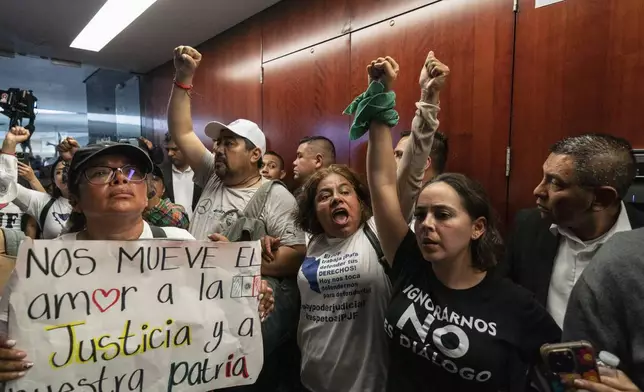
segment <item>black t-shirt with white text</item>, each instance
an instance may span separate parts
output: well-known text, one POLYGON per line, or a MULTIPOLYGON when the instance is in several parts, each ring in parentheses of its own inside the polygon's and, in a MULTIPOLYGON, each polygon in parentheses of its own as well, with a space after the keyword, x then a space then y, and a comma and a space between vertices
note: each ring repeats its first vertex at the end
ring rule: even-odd
POLYGON ((390 365, 387 391, 523 391, 526 385, 526 373, 529 366, 537 362, 540 345, 560 341, 561 331, 545 309, 534 300, 531 293, 507 280, 490 273, 477 285, 469 289, 455 290, 444 286, 433 273, 430 262, 425 261, 417 244, 414 233, 410 230, 402 242, 395 256, 391 276, 396 289, 386 314, 385 329, 390 339, 390 365))

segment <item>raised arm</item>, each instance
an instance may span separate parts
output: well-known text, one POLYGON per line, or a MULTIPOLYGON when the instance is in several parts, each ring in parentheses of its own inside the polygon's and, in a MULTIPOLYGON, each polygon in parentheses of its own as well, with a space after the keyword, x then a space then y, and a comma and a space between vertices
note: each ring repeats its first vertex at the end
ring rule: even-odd
POLYGON ((39 181, 30 165, 18 161, 18 174, 23 178, 28 181, 29 184, 33 190, 44 193, 47 193, 45 189, 39 181))
POLYGON ((419 84, 421 88, 421 96, 420 101, 416 103, 417 110, 411 126, 411 133, 397 171, 398 193, 403 215, 409 223, 412 216, 414 206, 418 195, 423 184, 425 173, 431 161, 428 160, 436 131, 439 125, 437 117, 439 110, 439 94, 444 85, 450 72, 448 67, 442 63, 434 56, 434 52, 430 51, 420 73, 419 84))
POLYGON ((72 158, 75 153, 80 147, 79 143, 75 139, 71 137, 67 137, 62 140, 56 148, 59 153, 62 160, 69 163, 72 159, 72 158))
MULTIPOLYGON (((388 234, 380 236, 381 245, 385 256, 389 264, 393 265, 394 256, 398 248, 408 231, 407 221, 402 214, 398 194, 396 176, 396 166, 392 144, 391 129, 386 125, 372 121, 369 130, 369 140, 367 154, 367 175, 374 216, 378 232, 388 234)), ((398 64, 388 56, 386 59, 380 58, 370 64, 367 68, 370 79, 378 80, 384 84, 386 91, 391 89, 398 73, 398 64)))
POLYGON ((18 186, 18 174, 16 152, 16 145, 29 138, 29 131, 21 127, 12 127, 6 134, 2 146, 0 157, 0 187, 2 190, 0 197, 0 202, 12 202, 16 196, 15 190, 18 186))
POLYGON ((28 130, 23 127, 12 127, 6 134, 3 143, 1 153, 7 155, 15 156, 16 152, 16 148, 17 144, 21 143, 29 139, 30 134, 28 130))
POLYGON ((13 127, 6 135, 2 147, 0 157, 0 171, 3 175, 0 176, 0 187, 7 189, 15 188, 16 192, 10 195, 1 195, 2 202, 12 202, 18 206, 22 211, 37 219, 38 219, 41 211, 51 198, 49 194, 26 188, 18 183, 18 176, 17 159, 15 156, 16 145, 29 138, 29 131, 22 127, 13 127))
POLYGON ((180 46, 174 49, 175 81, 173 86, 167 113, 168 117, 168 126, 171 136, 193 170, 198 171, 205 160, 203 158, 208 151, 194 131, 191 116, 191 100, 190 96, 191 90, 186 88, 192 86, 194 74, 201 60, 201 54, 196 50, 188 46, 180 46))

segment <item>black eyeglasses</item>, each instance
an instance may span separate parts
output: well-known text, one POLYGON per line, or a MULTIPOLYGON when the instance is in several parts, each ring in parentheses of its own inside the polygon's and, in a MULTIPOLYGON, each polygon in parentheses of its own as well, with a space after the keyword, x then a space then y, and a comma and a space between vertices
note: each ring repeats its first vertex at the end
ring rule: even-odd
POLYGON ((84 172, 84 175, 88 182, 95 185, 102 185, 107 184, 114 180, 117 170, 129 181, 134 182, 141 182, 145 180, 147 173, 136 166, 131 165, 127 165, 120 168, 115 168, 104 166, 96 166, 87 168, 84 172))

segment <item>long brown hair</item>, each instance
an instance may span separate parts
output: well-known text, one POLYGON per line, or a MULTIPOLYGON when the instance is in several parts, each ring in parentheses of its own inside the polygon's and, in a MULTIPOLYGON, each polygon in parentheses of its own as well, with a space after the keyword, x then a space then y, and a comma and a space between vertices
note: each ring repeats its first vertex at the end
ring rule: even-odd
POLYGON ((328 176, 332 174, 340 175, 349 181, 353 187, 355 191, 361 206, 361 224, 363 224, 372 217, 372 212, 370 196, 367 186, 361 181, 359 175, 350 169, 347 165, 339 164, 333 164, 314 173, 296 193, 296 197, 298 208, 294 213, 295 222, 298 228, 314 236, 325 233, 316 214, 316 196, 319 183, 328 176))

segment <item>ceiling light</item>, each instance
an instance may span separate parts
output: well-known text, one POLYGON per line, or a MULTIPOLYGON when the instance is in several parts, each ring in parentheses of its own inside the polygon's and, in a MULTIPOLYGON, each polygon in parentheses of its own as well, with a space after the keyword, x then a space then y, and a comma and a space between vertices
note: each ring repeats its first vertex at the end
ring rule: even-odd
POLYGON ((68 111, 55 110, 47 109, 42 109, 38 108, 37 110, 36 108, 37 114, 61 114, 68 115, 81 114, 85 114, 83 113, 74 112, 68 111))
POLYGON ((108 0, 70 45, 70 47, 98 52, 145 11, 149 7, 157 1, 155 0, 108 0))
POLYGON ((51 63, 55 65, 65 66, 70 67, 81 68, 82 64, 79 62, 72 61, 59 59, 51 58, 51 63))

